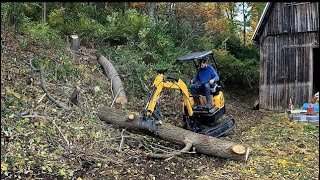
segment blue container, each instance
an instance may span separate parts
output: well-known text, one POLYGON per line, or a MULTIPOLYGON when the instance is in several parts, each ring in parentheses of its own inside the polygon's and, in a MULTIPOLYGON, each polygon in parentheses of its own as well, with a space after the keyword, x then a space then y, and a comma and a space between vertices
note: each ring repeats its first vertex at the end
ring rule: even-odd
POLYGON ((315 112, 319 112, 319 104, 306 103, 304 103, 302 107, 303 110, 307 110, 308 106, 311 104, 313 105, 314 109, 315 112))

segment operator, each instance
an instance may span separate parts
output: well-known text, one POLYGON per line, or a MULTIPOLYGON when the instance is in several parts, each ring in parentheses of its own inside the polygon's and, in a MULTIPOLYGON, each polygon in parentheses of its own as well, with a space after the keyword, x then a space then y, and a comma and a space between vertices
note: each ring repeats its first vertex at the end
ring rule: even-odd
POLYGON ((212 66, 207 64, 207 59, 201 59, 200 62, 200 67, 197 73, 191 81, 190 90, 192 95, 195 102, 194 108, 200 108, 199 91, 205 92, 204 93, 206 97, 206 107, 209 109, 213 108, 212 107, 212 103, 210 91, 210 86, 219 81, 219 76, 216 71, 212 66))

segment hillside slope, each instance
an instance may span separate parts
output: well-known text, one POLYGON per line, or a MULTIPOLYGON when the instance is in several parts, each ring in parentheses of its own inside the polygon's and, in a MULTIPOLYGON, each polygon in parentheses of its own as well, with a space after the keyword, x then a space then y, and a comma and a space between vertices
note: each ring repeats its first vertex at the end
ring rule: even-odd
MULTIPOLYGON (((188 154, 165 161, 159 160, 147 159, 145 155, 151 151, 169 151, 182 148, 173 144, 136 132, 130 132, 101 122, 96 115, 97 109, 103 105, 111 105, 113 99, 109 81, 104 75, 94 56, 95 50, 82 47, 75 53, 64 47, 60 49, 50 48, 45 48, 36 42, 31 42, 24 36, 11 33, 7 33, 2 39, 5 43, 1 55, 1 178, 15 179, 19 178, 72 179, 216 179, 276 178, 282 177, 316 179, 320 171, 314 169, 319 163, 318 139, 319 129, 316 125, 290 122, 281 115, 274 115, 252 110, 249 102, 246 98, 226 93, 226 104, 227 112, 226 117, 233 117, 238 121, 237 125, 230 135, 222 138, 247 144, 252 148, 252 155, 246 164, 207 156, 199 154, 188 154), (45 85, 48 91, 56 100, 73 109, 66 111, 59 108, 45 96, 41 87, 40 73, 32 68, 39 68, 41 63, 45 68, 45 85), (78 98, 78 105, 71 105, 68 99, 76 87, 79 91, 78 98), (123 138, 125 144, 119 148, 123 138)), ((181 123, 180 104, 181 100, 179 96, 164 93, 161 103, 168 122, 178 125, 181 123)), ((124 106, 115 105, 115 108, 120 108, 133 112, 140 112, 146 102, 142 99, 132 103, 129 96, 129 103, 124 106)))

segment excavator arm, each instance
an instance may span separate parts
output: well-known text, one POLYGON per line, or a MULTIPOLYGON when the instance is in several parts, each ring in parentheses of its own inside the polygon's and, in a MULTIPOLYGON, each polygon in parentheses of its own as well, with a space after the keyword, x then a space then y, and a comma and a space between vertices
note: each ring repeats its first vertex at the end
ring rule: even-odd
POLYGON ((181 79, 167 78, 164 82, 164 78, 163 74, 158 74, 153 83, 153 89, 151 93, 148 101, 145 108, 148 116, 152 115, 155 109, 156 105, 161 93, 164 88, 176 89, 180 90, 183 95, 183 101, 188 111, 188 115, 191 116, 193 115, 192 105, 193 103, 193 98, 190 97, 187 86, 181 79))

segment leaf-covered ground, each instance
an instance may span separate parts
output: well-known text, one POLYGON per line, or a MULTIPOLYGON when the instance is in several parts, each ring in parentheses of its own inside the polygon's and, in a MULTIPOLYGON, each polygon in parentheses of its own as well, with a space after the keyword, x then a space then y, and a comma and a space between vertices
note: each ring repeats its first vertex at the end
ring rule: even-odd
MULTIPOLYGON (((310 124, 290 121, 281 114, 265 113, 251 109, 251 101, 248 101, 249 95, 245 97, 226 92, 226 103, 227 113, 225 117, 234 117, 237 121, 237 125, 230 135, 221 138, 249 145, 251 149, 248 162, 241 162, 215 158, 200 154, 187 154, 167 160, 156 160, 145 157, 148 152, 163 151, 170 151, 182 147, 136 132, 131 132, 103 123, 97 118, 96 113, 99 107, 105 105, 110 106, 113 100, 109 82, 92 56, 94 50, 82 47, 77 53, 73 54, 67 49, 44 48, 39 44, 29 41, 24 42, 25 37, 8 33, 2 38, 5 46, 1 54, 1 179, 33 179, 37 178, 50 179, 318 179, 319 173, 319 124, 310 124), (57 100, 67 106, 72 106, 67 100, 76 86, 79 90, 79 105, 68 111, 61 110, 45 96, 40 85, 40 74, 28 65, 30 59, 34 59, 33 63, 40 62, 46 65, 46 86, 50 94, 57 100), (25 110, 29 110, 28 115, 21 115, 25 110), (124 138, 122 149, 119 147, 124 138)), ((168 123, 180 125, 181 119, 180 108, 181 97, 174 93, 164 93, 161 103, 168 123)), ((146 102, 142 99, 132 103, 129 96, 129 103, 122 107, 115 105, 116 108, 120 108, 133 112, 140 112, 146 102)))

